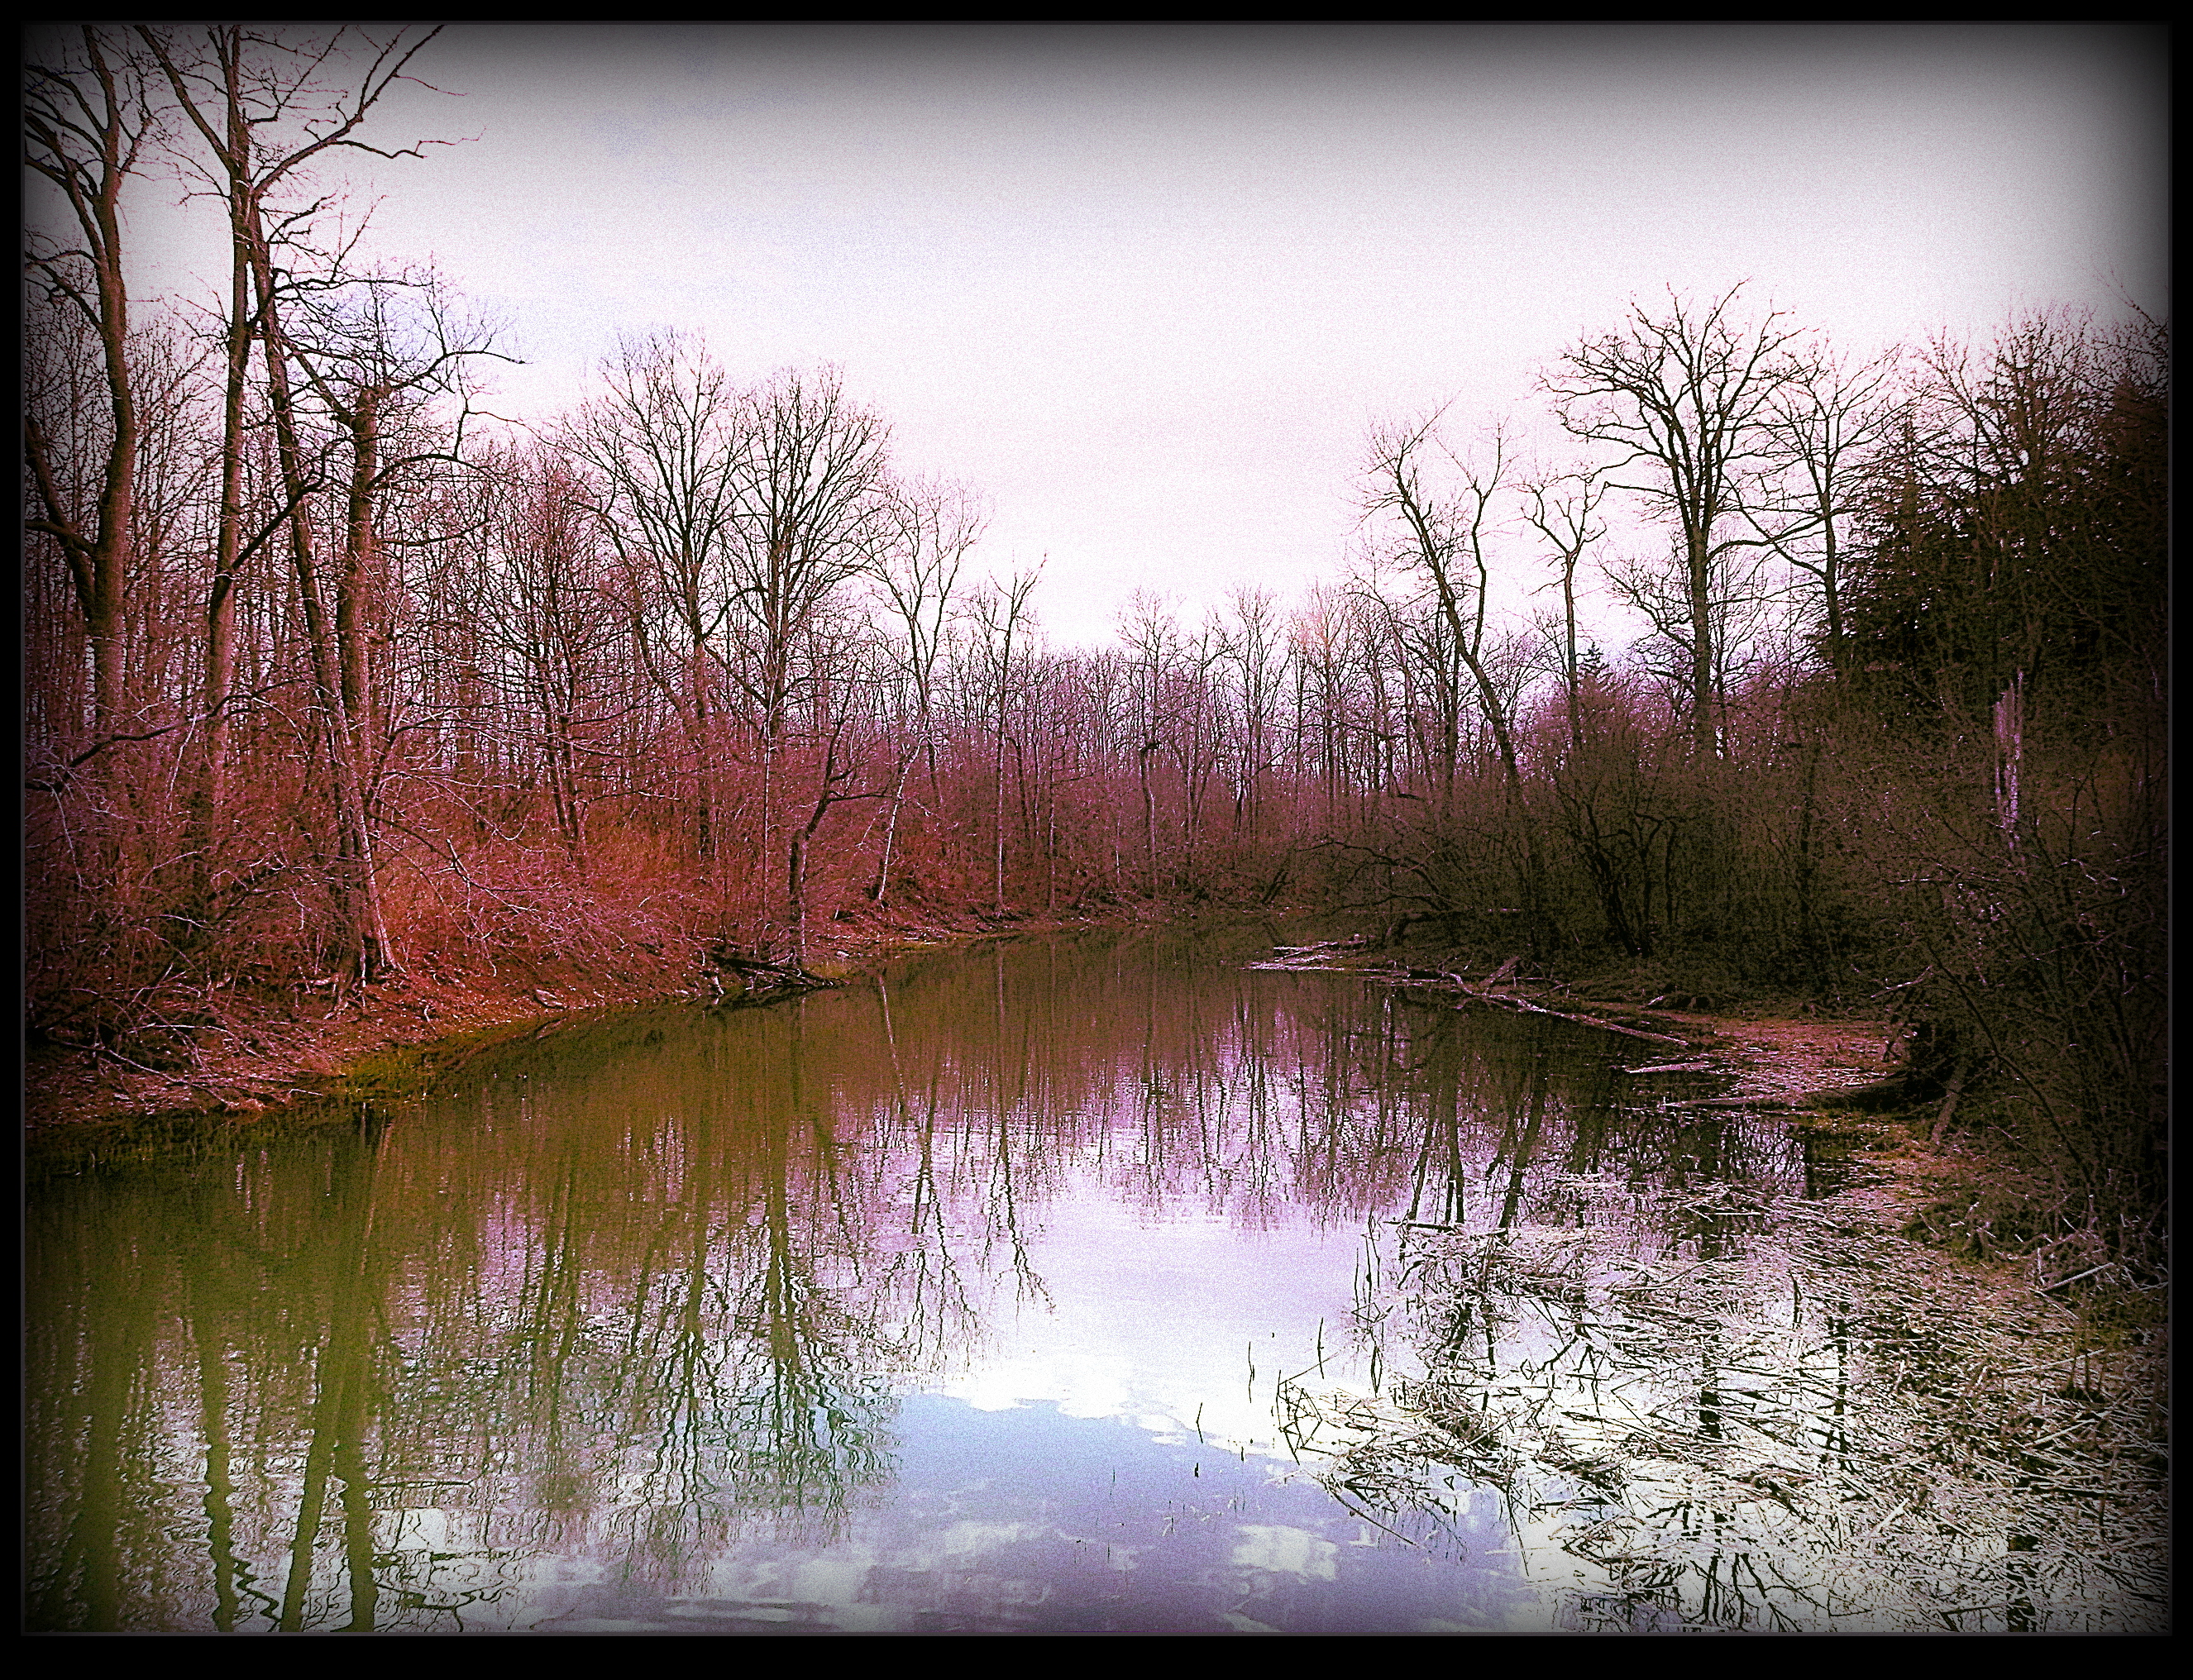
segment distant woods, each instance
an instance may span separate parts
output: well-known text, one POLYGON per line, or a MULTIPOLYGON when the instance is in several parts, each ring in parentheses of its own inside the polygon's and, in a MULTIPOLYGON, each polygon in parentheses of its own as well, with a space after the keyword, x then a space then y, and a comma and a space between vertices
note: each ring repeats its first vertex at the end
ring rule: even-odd
POLYGON ((1865 360, 1746 297, 1652 299, 1549 357, 1538 393, 1572 449, 1549 462, 1454 414, 1380 429, 1354 464, 1365 523, 1345 574, 1291 604, 1250 591, 1197 622, 1138 599, 1101 653, 1047 647, 1035 574, 991 577, 977 494, 902 471, 886 423, 833 370, 730 369, 693 336, 627 337, 573 412, 517 429, 473 406, 502 346, 437 272, 367 266, 314 169, 346 148, 416 155, 415 137, 380 133, 384 95, 431 59, 431 37, 160 26, 40 31, 26 74, 26 161, 34 183, 25 404, 28 1009, 33 1033, 165 1066, 221 1031, 223 996, 527 961, 610 966, 714 948, 806 963, 847 926, 1083 912, 1119 905, 1347 906, 1482 955, 1668 996, 1889 998, 1914 1035, 1913 1081, 1949 1135, 1986 1135, 2047 1218, 1978 1219, 1997 1245, 2091 1240, 2101 1261, 2149 1253, 2162 1172, 2167 334, 2043 313, 1979 346, 1938 341, 1865 360), (230 260, 218 296, 134 298, 128 202, 178 194, 226 234, 230 260), (1588 603, 1611 593, 1646 628, 1618 659, 1598 650, 1588 603))

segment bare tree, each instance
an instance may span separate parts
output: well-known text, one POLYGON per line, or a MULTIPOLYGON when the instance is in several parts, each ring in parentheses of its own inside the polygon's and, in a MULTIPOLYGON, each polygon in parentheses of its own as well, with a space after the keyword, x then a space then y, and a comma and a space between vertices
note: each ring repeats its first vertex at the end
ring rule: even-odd
POLYGON ((557 826, 575 867, 583 870, 588 859, 587 814, 600 780, 592 738, 633 706, 612 666, 619 633, 616 603, 600 547, 599 524, 587 511, 596 500, 589 488, 573 482, 570 460, 553 451, 531 449, 482 461, 492 484, 480 548, 488 564, 451 590, 451 605, 484 626, 512 666, 507 683, 540 753, 557 826))
MULTIPOLYGON (((211 26, 200 43, 144 26, 138 31, 211 159, 192 166, 228 208, 232 257, 216 546, 208 596, 203 706, 206 719, 198 800, 201 825, 210 822, 226 793, 228 714, 234 673, 233 596, 241 566, 258 544, 286 529, 312 654, 337 807, 339 886, 352 969, 369 980, 393 968, 367 803, 364 737, 353 708, 359 666, 342 651, 343 579, 354 569, 338 562, 336 599, 329 599, 326 558, 308 500, 326 484, 318 451, 306 437, 294 373, 312 384, 312 364, 301 359, 283 312, 312 290, 344 283, 341 255, 315 258, 307 245, 324 199, 281 211, 272 205, 277 189, 303 185, 308 164, 342 148, 386 157, 421 155, 424 142, 392 151, 365 143, 358 131, 438 31, 398 29, 384 37, 340 30, 325 37, 296 43, 238 26, 211 26), (281 511, 247 540, 243 510, 243 394, 253 342, 261 349, 281 485, 281 511)), ((352 548, 370 527, 346 520, 346 544, 352 548)))
POLYGON ((883 651, 840 614, 816 612, 803 631, 803 691, 813 734, 820 738, 821 751, 807 820, 791 826, 787 865, 787 922, 793 969, 804 972, 809 959, 810 871, 820 829, 833 808, 850 802, 889 799, 887 788, 857 790, 849 786, 864 760, 873 757, 870 732, 881 729, 886 720, 858 697, 879 686, 884 660, 883 651))
POLYGON ((377 506, 404 475, 418 467, 472 477, 463 454, 466 412, 461 406, 447 436, 425 422, 425 410, 440 397, 466 395, 465 364, 472 357, 495 355, 484 329, 455 317, 445 283, 430 270, 423 273, 364 277, 318 302, 302 324, 294 319, 288 334, 299 368, 338 431, 346 453, 341 549, 335 581, 335 627, 346 709, 363 751, 375 735, 367 615, 378 569, 377 506))
POLYGON ((1721 640, 1730 604, 1745 586, 1732 572, 1737 555, 1755 551, 1766 541, 1739 520, 1776 451, 1775 403, 1803 369, 1791 350, 1801 335, 1776 311, 1753 325, 1735 318, 1740 285, 1703 307, 1670 292, 1666 311, 1656 315, 1635 303, 1622 328, 1577 343, 1541 380, 1563 426, 1574 435, 1615 452, 1605 471, 1610 486, 1635 494, 1674 529, 1672 598, 1681 608, 1663 626, 1681 645, 1692 740, 1702 758, 1717 752, 1717 706, 1726 657, 1721 640))
POLYGON ((1577 570, 1587 551, 1606 534, 1599 511, 1606 494, 1606 484, 1590 471, 1541 471, 1522 483, 1525 521, 1544 539, 1551 551, 1562 604, 1558 654, 1572 752, 1582 747, 1583 732, 1579 692, 1582 679, 1576 586, 1577 570))
POLYGON ((793 701, 822 681, 824 672, 799 660, 827 603, 856 576, 870 570, 885 529, 883 511, 887 428, 879 418, 847 398, 837 370, 827 369, 816 374, 782 370, 740 405, 743 440, 729 477, 733 519, 728 535, 727 666, 757 733, 761 767, 761 847, 764 859, 776 856, 782 791, 780 764, 793 701))
POLYGON ((1011 734, 1011 714, 1016 691, 1024 675, 1016 660, 1015 643, 1033 627, 1028 601, 1043 567, 1013 574, 978 595, 972 606, 979 654, 986 681, 987 718, 992 745, 993 913, 1005 914, 1005 754, 1011 734))
POLYGON ((1764 485, 1760 506, 1748 515, 1761 540, 1789 566, 1813 580, 1818 590, 1825 649, 1831 666, 1840 660, 1844 634, 1842 599, 1849 569, 1849 528, 1872 489, 1871 466, 1884 447, 1905 428, 1911 408, 1897 389, 1903 357, 1894 349, 1855 365, 1824 346, 1803 360, 1776 392, 1761 420, 1781 471, 1764 485))
POLYGON ((1509 473, 1505 440, 1497 429, 1489 439, 1490 462, 1478 465, 1457 457, 1436 437, 1437 416, 1412 426, 1388 429, 1375 435, 1371 444, 1366 513, 1392 515, 1402 528, 1395 559, 1429 582, 1454 652, 1470 674, 1506 776, 1512 786, 1520 786, 1521 771, 1511 715, 1486 657, 1485 641, 1489 568, 1486 540, 1494 521, 1494 506, 1509 473), (1423 473, 1428 456, 1443 456, 1455 471, 1454 487, 1443 493, 1428 485, 1423 473))
POLYGON ((1223 656, 1234 673, 1234 695, 1242 729, 1234 814, 1236 831, 1259 836, 1265 815, 1267 785, 1276 766, 1278 712, 1290 657, 1278 604, 1268 590, 1237 588, 1229 597, 1230 621, 1224 630, 1223 656))
POLYGON ((1152 774, 1152 758, 1165 747, 1174 726, 1171 673, 1182 656, 1178 628, 1168 607, 1156 597, 1137 590, 1120 620, 1133 705, 1131 723, 1145 842, 1145 891, 1154 900, 1159 894, 1156 797, 1152 774))
POLYGON ((638 645, 684 728, 694 778, 695 845, 702 860, 713 860, 719 843, 714 673, 737 585, 732 574, 739 472, 750 443, 742 400, 701 343, 674 334, 625 340, 601 366, 604 389, 557 433, 561 448, 585 466, 601 498, 593 509, 624 569, 638 645), (660 649, 647 621, 656 607, 668 616, 671 645, 660 649))
POLYGON ((910 689, 911 715, 903 718, 873 898, 879 906, 888 904, 893 860, 908 778, 916 758, 927 759, 931 809, 937 802, 937 781, 934 687, 936 665, 949 620, 960 566, 981 534, 986 519, 975 499, 964 489, 936 483, 909 483, 892 486, 881 505, 882 539, 876 551, 873 574, 876 587, 904 639, 898 649, 897 674, 910 689))
POLYGON ((147 89, 147 67, 125 41, 87 24, 74 40, 50 39, 46 60, 26 66, 24 166, 66 199, 71 227, 60 234, 31 220, 28 264, 33 281, 81 313, 96 337, 108 402, 106 446, 88 509, 63 494, 44 428, 34 407, 25 417, 25 448, 40 511, 28 523, 59 543, 68 566, 90 643, 94 675, 91 746, 86 756, 115 737, 123 702, 121 619, 134 511, 140 425, 129 357, 129 306, 124 260, 121 197, 156 124, 147 89))

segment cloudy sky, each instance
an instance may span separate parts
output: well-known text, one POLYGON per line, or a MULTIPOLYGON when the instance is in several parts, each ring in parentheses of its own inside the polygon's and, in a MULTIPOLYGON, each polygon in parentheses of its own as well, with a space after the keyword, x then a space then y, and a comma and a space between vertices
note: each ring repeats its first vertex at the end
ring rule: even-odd
MULTIPOLYGON (((2038 306, 2165 307, 2167 40, 2160 28, 2111 26, 760 27, 451 26, 414 63, 442 93, 405 88, 375 123, 381 140, 463 139, 359 176, 381 253, 437 259, 458 285, 500 318, 524 367, 503 373, 492 407, 542 418, 582 394, 590 365, 622 330, 694 329, 738 373, 830 361, 892 425, 902 463, 976 486, 995 510, 982 558, 998 573, 1049 559, 1039 603, 1056 641, 1094 642, 1134 588, 1165 591, 1193 614, 1241 582, 1290 591, 1339 572, 1354 528, 1353 471, 1370 424, 1449 403, 1458 434, 1503 414, 1543 434, 1535 373, 1580 334, 1613 325, 1630 298, 1734 284, 1857 349, 1945 330, 1975 334, 2038 306)), ((201 214, 192 234, 147 211, 148 261, 163 283, 194 290, 221 272, 218 227, 201 214)))

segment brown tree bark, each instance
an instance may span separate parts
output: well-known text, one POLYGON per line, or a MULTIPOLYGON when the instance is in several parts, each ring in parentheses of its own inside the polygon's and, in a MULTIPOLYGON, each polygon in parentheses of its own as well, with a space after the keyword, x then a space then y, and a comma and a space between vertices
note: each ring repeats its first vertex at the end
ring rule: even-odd
POLYGON ((35 414, 26 417, 25 445, 40 512, 26 523, 60 545, 92 649, 93 682, 92 746, 117 737, 125 710, 123 631, 123 589, 132 541, 140 424, 129 358, 129 305, 124 266, 120 201, 152 121, 143 84, 144 68, 131 52, 95 26, 79 31, 81 57, 27 67, 25 105, 26 168, 63 195, 68 208, 74 241, 65 244, 42 229, 32 229, 29 267, 39 283, 82 312, 96 336, 109 404, 109 434, 89 516, 70 505, 57 477, 49 443, 35 414))

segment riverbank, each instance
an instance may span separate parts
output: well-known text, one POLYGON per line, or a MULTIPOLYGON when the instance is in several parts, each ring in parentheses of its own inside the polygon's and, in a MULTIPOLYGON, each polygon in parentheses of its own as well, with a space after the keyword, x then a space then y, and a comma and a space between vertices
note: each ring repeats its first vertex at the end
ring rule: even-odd
MULTIPOLYGON (((240 1122, 291 1105, 402 1092, 473 1049, 580 1018, 664 1003, 722 1003, 738 980, 697 945, 688 950, 624 952, 615 965, 508 958, 461 964, 421 957, 390 980, 344 993, 329 986, 266 993, 226 988, 205 998, 190 1049, 171 1066, 152 1066, 105 1047, 49 1043, 31 1048, 25 1060, 25 1130, 33 1137, 62 1127, 158 1118, 217 1117, 240 1122)), ((955 920, 879 916, 857 924, 838 923, 810 957, 810 971, 833 981, 862 966, 917 951, 992 938, 1109 926, 1129 927, 1165 918, 1154 906, 1123 906, 1104 914, 1063 917, 967 916, 955 920)))
MULTIPOLYGON (((581 1016, 670 1002, 723 1003, 727 974, 697 946, 688 951, 624 953, 615 965, 507 958, 458 965, 421 957, 390 981, 341 994, 329 986, 274 993, 225 990, 207 997, 188 1054, 172 1066, 151 1066, 105 1047, 44 1044, 26 1058, 26 1130, 154 1117, 216 1117, 240 1121, 289 1105, 402 1090, 456 1053, 581 1016)), ((1400 964, 1359 940, 1310 946, 1282 966, 1322 969, 1452 995, 1464 1007, 1534 1006, 1640 1033, 1638 1066, 1699 1060, 1732 1077, 1731 1100, 1784 1103, 1880 1079, 1892 1047, 1882 1021, 1640 1009, 1619 1002, 1556 997, 1542 984, 1466 980, 1452 971, 1400 964)), ((915 951, 978 940, 1180 920, 1162 906, 1130 905, 1073 917, 878 917, 832 926, 830 941, 811 955, 810 969, 825 980, 915 951)), ((1314 912, 1277 911, 1288 920, 1314 912)))
POLYGON ((1948 1105, 1906 1077, 1905 1036, 1885 1014, 1777 1013, 1770 1004, 1719 1011, 1641 1008, 1632 1001, 1577 996, 1560 981, 1516 977, 1512 963, 1472 979, 1459 953, 1413 953, 1405 963, 1366 935, 1277 950, 1264 967, 1341 974, 1403 989, 1421 1001, 1464 1009, 1503 1009, 1554 1016, 1635 1041, 1635 1052, 1618 1065, 1640 1096, 1652 1097, 1653 1081, 1675 1074, 1716 1073, 1726 1083, 1714 1097, 1669 1100, 1669 1109, 1771 1111, 1813 1134, 1818 1146, 1861 1162, 1896 1192, 1875 1208, 1898 1234, 2001 1276, 2012 1289, 2064 1289, 2099 1332, 2159 1346, 2162 1310, 2156 1288, 2126 1272, 2089 1233, 2034 1233, 2021 1206, 2022 1187, 1967 1136, 1946 1129, 1948 1105))
POLYGON ((1555 1016, 1636 1040, 1637 1053, 1627 1065, 1633 1078, 1675 1072, 1715 1071, 1729 1076, 1731 1086, 1715 1104, 1759 1108, 1796 1107, 1875 1087, 1896 1066, 1901 1040, 1883 1014, 1781 1015, 1765 1005, 1720 1011, 1642 1007, 1624 1000, 1574 993, 1560 982, 1516 976, 1512 963, 1472 978, 1458 957, 1419 953, 1399 960, 1365 937, 1277 949, 1265 968, 1348 974, 1369 982, 1394 986, 1462 1008, 1500 1009, 1555 1016))

